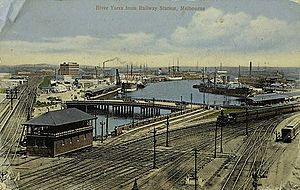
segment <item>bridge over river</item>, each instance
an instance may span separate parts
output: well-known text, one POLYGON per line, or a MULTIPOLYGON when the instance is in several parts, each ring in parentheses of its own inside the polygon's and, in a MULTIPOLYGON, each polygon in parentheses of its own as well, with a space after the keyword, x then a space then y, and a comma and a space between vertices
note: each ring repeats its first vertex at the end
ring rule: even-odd
POLYGON ((160 110, 169 110, 172 112, 183 110, 193 107, 195 108, 201 106, 198 104, 192 104, 185 102, 172 101, 166 100, 144 99, 113 99, 109 100, 89 100, 77 101, 79 100, 67 101, 65 103, 67 108, 71 108, 74 107, 82 110, 86 112, 90 112, 93 110, 99 110, 113 113, 114 115, 127 116, 131 116, 135 113, 136 109, 140 109, 137 111, 144 117, 152 117, 160 115, 160 110))

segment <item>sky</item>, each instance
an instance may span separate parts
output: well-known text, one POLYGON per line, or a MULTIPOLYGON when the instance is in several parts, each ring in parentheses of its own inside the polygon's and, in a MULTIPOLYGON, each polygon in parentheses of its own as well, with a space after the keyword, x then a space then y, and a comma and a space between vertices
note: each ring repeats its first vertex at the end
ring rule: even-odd
POLYGON ((72 0, 0 0, 0 65, 35 64, 43 63, 58 64, 67 61, 74 61, 84 65, 101 65, 104 60, 119 58, 106 64, 113 66, 120 66, 126 64, 167 67, 169 65, 177 64, 178 59, 180 66, 217 66, 221 64, 225 66, 247 66, 251 60, 255 66, 290 67, 300 67, 300 5, 298 0, 193 0, 186 1, 180 0, 93 0, 86 1, 72 0))

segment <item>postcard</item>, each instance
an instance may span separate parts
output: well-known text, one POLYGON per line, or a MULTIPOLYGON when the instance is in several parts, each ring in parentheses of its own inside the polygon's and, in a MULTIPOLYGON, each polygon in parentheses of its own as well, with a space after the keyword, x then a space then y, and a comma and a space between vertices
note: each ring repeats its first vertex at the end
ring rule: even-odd
POLYGON ((300 0, 294 0, 124 0, 0 0, 0 189, 34 190, 39 189, 133 189, 149 190, 168 189, 297 189, 300 185, 299 139, 300 117, 300 0))

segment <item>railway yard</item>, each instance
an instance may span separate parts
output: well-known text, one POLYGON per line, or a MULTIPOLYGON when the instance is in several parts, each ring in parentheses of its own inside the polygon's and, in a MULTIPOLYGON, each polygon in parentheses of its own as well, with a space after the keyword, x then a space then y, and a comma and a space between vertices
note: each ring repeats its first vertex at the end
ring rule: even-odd
POLYGON ((19 91, 19 96, 13 103, 11 108, 9 100, 5 100, 2 102, 0 110, 2 111, 1 120, 1 132, 0 136, 1 142, 0 164, 2 179, 8 183, 10 187, 18 187, 16 180, 18 177, 11 167, 15 164, 14 161, 20 156, 16 154, 20 149, 20 143, 22 139, 23 129, 21 124, 25 121, 28 116, 28 112, 32 107, 34 102, 35 92, 40 79, 36 78, 30 80, 27 85, 20 86, 19 91))
MULTIPOLYGON (((279 116, 271 121, 261 121, 253 123, 249 129, 249 137, 245 138, 245 131, 240 129, 240 124, 233 125, 223 130, 223 140, 224 146, 223 153, 220 153, 219 146, 216 160, 213 158, 214 130, 215 126, 214 122, 203 124, 197 124, 187 128, 174 130, 170 134, 170 147, 165 147, 165 133, 163 132, 157 135, 157 152, 156 169, 153 169, 153 154, 152 147, 153 141, 151 137, 145 137, 135 141, 123 142, 120 144, 96 146, 88 150, 71 154, 62 158, 51 160, 44 164, 21 174, 20 189, 131 189, 134 179, 138 179, 140 189, 193 189, 194 186, 185 184, 185 178, 193 174, 194 166, 194 161, 192 151, 193 147, 199 149, 197 164, 197 168, 202 184, 198 189, 249 189, 252 185, 252 174, 253 168, 257 168, 258 175, 265 175, 275 158, 281 154, 285 149, 271 145, 274 140, 273 135, 269 132, 275 129, 277 123, 288 116, 279 116)), ((24 168, 31 166, 30 160, 26 163, 22 164, 24 168)))
MULTIPOLYGON (((291 143, 276 142, 277 138, 277 133, 290 119, 299 119, 299 103, 284 105, 257 110, 241 111, 235 119, 222 127, 216 128, 217 116, 221 115, 219 110, 200 108, 196 107, 192 110, 176 116, 149 123, 137 128, 129 130, 118 136, 108 138, 105 142, 94 141, 92 147, 53 158, 21 155, 20 143, 22 139, 23 129, 21 124, 25 122, 29 112, 34 102, 35 93, 39 80, 31 79, 28 85, 20 87, 20 95, 13 105, 15 109, 9 110, 9 100, 4 100, 1 105, 1 157, 2 183, 9 189, 131 189, 136 179, 139 189, 195 189, 195 179, 197 189, 250 189, 254 187, 277 188, 281 187, 289 189, 295 184, 286 179, 272 186, 272 181, 278 181, 280 175, 284 175, 284 158, 288 157, 287 152, 296 149, 299 141, 299 136, 291 143), (169 133, 165 130, 168 121, 169 133)), ((295 171, 291 162, 289 166, 294 174, 300 171, 295 171)), ((296 156, 290 158, 295 160, 300 159, 296 156)))

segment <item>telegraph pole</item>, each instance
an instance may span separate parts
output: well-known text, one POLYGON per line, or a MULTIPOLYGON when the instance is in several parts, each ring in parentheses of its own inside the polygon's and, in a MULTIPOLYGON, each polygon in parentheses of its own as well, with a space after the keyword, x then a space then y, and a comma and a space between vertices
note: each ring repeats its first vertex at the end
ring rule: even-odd
POLYGON ((195 187, 194 185, 195 189, 196 190, 197 190, 197 180, 198 182, 197 173, 197 149, 195 148, 193 149, 194 153, 194 158, 195 162, 194 165, 195 169, 194 173, 195 181, 195 187))
POLYGON ((221 128, 221 139, 220 137, 221 143, 220 152, 223 153, 223 145, 222 141, 223 127, 226 126, 227 121, 226 120, 226 116, 225 118, 223 110, 221 110, 221 114, 220 119, 218 117, 219 122, 218 122, 221 128))
POLYGON ((166 127, 167 125, 166 138, 166 147, 169 147, 169 116, 167 116, 166 127))
POLYGON ((106 116, 106 138, 108 138, 108 132, 109 134, 108 129, 108 123, 109 125, 108 118, 108 113, 106 116))
POLYGON ((256 168, 256 164, 254 164, 254 170, 252 176, 253 182, 252 180, 252 185, 254 190, 257 190, 259 185, 258 182, 258 173, 256 168))
POLYGON ((193 96, 192 92, 190 95, 191 101, 191 110, 192 108, 193 96))
POLYGON ((153 100, 151 101, 153 101, 151 114, 152 114, 152 118, 153 117, 155 116, 154 109, 155 105, 154 107, 155 103, 155 98, 153 96, 153 100))
POLYGON ((217 150, 217 131, 218 125, 218 121, 216 122, 215 135, 215 145, 214 154, 214 158, 216 158, 217 150))
POLYGON ((246 136, 248 136, 248 118, 249 116, 248 111, 248 107, 247 94, 245 96, 246 112, 246 136))
POLYGON ((96 116, 95 121, 95 140, 97 140, 97 117, 95 113, 95 118, 96 116))
POLYGON ((101 121, 100 123, 101 127, 101 143, 103 143, 103 131, 105 123, 106 122, 101 121))
POLYGON ((205 70, 203 67, 203 74, 202 72, 203 76, 202 74, 203 86, 203 105, 205 105, 205 78, 204 80, 205 76, 205 70))
POLYGON ((16 87, 15 86, 12 90, 11 88, 6 90, 6 99, 10 99, 10 108, 12 111, 13 107, 13 99, 17 99, 18 91, 16 87))
POLYGON ((183 101, 183 97, 182 96, 180 97, 181 103, 181 113, 182 115, 182 111, 183 101))
POLYGON ((153 135, 153 149, 154 153, 153 154, 153 169, 154 169, 158 168, 156 166, 156 129, 154 126, 153 135))

